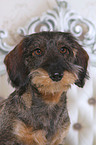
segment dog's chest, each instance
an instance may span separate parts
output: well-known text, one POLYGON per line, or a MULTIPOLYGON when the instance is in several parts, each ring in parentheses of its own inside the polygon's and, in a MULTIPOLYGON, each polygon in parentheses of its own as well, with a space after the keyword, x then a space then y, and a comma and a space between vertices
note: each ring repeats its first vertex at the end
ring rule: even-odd
POLYGON ((37 139, 40 143, 42 139, 42 144, 46 145, 44 144, 48 143, 49 145, 54 139, 55 141, 61 138, 64 138, 65 134, 68 130, 69 124, 69 118, 66 106, 66 94, 63 94, 61 97, 60 101, 56 104, 55 105, 51 105, 47 104, 42 101, 40 101, 40 99, 35 97, 32 101, 32 105, 30 109, 25 109, 25 114, 21 113, 18 114, 18 119, 20 120, 17 120, 14 126, 14 132, 15 134, 21 142, 29 145, 33 143, 31 142, 37 142, 37 139), (63 137, 60 136, 64 135, 63 136, 63 137))
POLYGON ((33 101, 32 110, 32 121, 34 129, 42 129, 46 131, 47 133, 46 137, 49 138, 53 135, 55 134, 58 129, 62 128, 62 126, 66 125, 66 122, 69 122, 68 111, 67 113, 66 102, 66 96, 64 93, 61 98, 61 99, 58 104, 54 105, 50 106, 52 105, 46 105, 45 103, 39 102, 34 103, 33 101))

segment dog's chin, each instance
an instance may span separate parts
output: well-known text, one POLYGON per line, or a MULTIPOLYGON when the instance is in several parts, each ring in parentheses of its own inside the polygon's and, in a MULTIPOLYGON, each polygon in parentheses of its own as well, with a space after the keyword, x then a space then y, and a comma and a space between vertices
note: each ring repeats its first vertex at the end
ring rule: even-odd
POLYGON ((77 76, 74 74, 67 71, 64 71, 64 75, 62 79, 59 81, 58 82, 54 81, 51 79, 46 71, 40 68, 41 69, 34 70, 36 71, 31 71, 30 76, 31 74, 32 80, 31 78, 31 83, 36 86, 40 93, 47 94, 51 94, 49 93, 53 94, 61 92, 65 92, 70 88, 71 84, 72 84, 77 80, 77 76))

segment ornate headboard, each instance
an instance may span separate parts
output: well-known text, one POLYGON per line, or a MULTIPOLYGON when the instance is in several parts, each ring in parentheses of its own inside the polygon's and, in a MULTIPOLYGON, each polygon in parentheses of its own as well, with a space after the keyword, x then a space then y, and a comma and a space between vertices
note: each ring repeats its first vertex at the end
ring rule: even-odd
MULTIPOLYGON (((64 31, 71 32, 77 38, 80 43, 88 53, 90 58, 91 73, 90 78, 83 89, 81 89, 75 86, 72 86, 72 88, 68 93, 68 107, 71 123, 71 125, 69 133, 67 137, 65 145, 96 145, 96 88, 95 90, 96 84, 96 28, 92 22, 87 19, 83 18, 75 12, 71 10, 66 0, 56 0, 57 4, 57 7, 44 13, 39 17, 32 18, 25 27, 19 27, 17 31, 21 38, 25 35, 41 31, 64 31)), ((5 30, 0 30, 0 75, 3 75, 6 71, 5 66, 3 62, 5 55, 9 52, 15 47, 11 46, 5 41, 8 36, 8 32, 4 31, 5 30)))
MULTIPOLYGON (((96 66, 96 28, 93 23, 77 14, 77 13, 70 9, 68 4, 67 1, 63 0, 56 0, 57 4, 57 7, 52 10, 46 11, 48 12, 43 13, 41 17, 36 17, 31 19, 28 23, 28 25, 23 28, 18 28, 17 32, 22 38, 22 36, 37 32, 42 31, 70 31, 73 35, 77 37, 81 44, 82 44, 89 54, 92 65, 96 66)), ((0 30, 0 74, 3 74, 5 71, 5 67, 3 62, 5 55, 9 52, 15 47, 13 46, 11 46, 6 43, 5 40, 8 36, 8 32, 4 31, 5 30, 0 30)))

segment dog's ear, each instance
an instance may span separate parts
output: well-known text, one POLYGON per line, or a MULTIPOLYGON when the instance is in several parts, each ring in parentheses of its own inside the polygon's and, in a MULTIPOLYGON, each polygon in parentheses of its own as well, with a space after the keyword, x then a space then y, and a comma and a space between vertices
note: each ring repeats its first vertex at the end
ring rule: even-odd
POLYGON ((26 68, 24 63, 23 48, 24 48, 23 43, 23 39, 10 53, 6 56, 4 62, 6 66, 9 77, 9 79, 10 79, 13 86, 14 87, 21 87, 25 85, 27 81, 28 77, 27 79, 28 72, 27 68, 26 68))
POLYGON ((78 73, 78 79, 75 83, 77 86, 82 87, 83 87, 85 83, 85 79, 88 78, 87 68, 88 64, 89 57, 87 53, 82 47, 81 45, 78 45, 78 48, 76 56, 75 64, 81 67, 80 71, 78 73))

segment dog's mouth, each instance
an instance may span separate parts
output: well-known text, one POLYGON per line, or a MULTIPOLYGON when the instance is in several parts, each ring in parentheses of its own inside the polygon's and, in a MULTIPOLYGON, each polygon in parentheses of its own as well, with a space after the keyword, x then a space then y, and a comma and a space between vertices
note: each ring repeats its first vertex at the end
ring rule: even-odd
POLYGON ((47 94, 52 93, 52 94, 56 93, 66 91, 70 88, 71 84, 73 84, 77 79, 77 75, 74 74, 67 71, 64 71, 64 73, 54 73, 54 75, 49 75, 44 69, 40 68, 39 69, 32 71, 31 71, 30 75, 32 79, 31 80, 32 85, 35 85, 41 93, 45 94, 49 93, 47 94))

